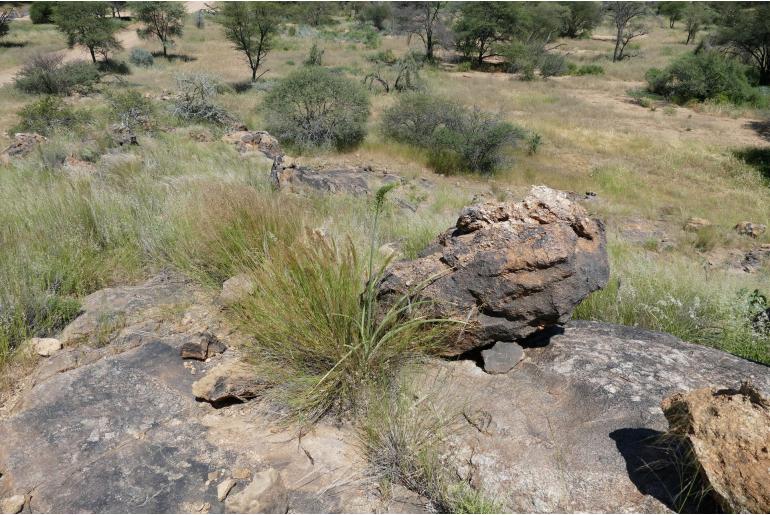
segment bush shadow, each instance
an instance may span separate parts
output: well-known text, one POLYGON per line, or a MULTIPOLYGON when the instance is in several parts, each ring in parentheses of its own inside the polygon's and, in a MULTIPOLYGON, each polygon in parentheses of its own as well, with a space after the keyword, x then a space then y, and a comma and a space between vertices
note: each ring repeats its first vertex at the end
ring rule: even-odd
POLYGON ((768 181, 770 181, 770 147, 748 147, 743 149, 734 151, 733 153, 736 157, 755 169, 768 181))
POLYGON ((192 62, 197 60, 197 58, 193 56, 185 54, 176 54, 170 53, 166 55, 159 51, 152 52, 153 58, 164 58, 171 62, 175 61, 188 62, 192 62))
POLYGON ((750 121, 744 125, 754 131, 763 139, 770 141, 770 120, 762 121, 754 120, 756 121, 750 121))
POLYGON ((27 46, 30 43, 27 41, 3 41, 1 42, 0 43, 0 48, 19 48, 27 46))
POLYGON ((623 428, 612 432, 608 435, 615 443, 618 450, 626 462, 626 467, 629 478, 639 491, 656 499, 673 511, 681 513, 721 513, 719 507, 710 496, 704 495, 698 479, 694 477, 699 472, 687 469, 687 457, 692 451, 687 440, 666 438, 666 433, 648 428, 623 428))

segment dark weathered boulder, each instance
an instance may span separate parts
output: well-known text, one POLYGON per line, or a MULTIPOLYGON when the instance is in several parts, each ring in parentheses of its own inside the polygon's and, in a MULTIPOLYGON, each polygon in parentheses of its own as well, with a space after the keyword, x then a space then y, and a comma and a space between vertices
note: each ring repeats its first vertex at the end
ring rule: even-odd
POLYGON ((590 218, 584 208, 568 199, 566 194, 543 186, 533 187, 523 202, 476 205, 464 209, 455 226, 444 233, 415 260, 399 262, 390 267, 378 286, 378 297, 386 303, 405 294, 414 294, 431 303, 432 315, 470 321, 469 326, 460 337, 445 349, 445 355, 455 355, 499 341, 518 341, 553 325, 566 322, 577 304, 589 294, 605 285, 609 275, 604 229, 600 221, 590 218))
MULTIPOLYGON (((669 425, 660 407, 661 399, 678 391, 696 389, 711 385, 734 385, 743 380, 751 380, 765 396, 770 390, 770 369, 715 349, 686 343, 668 334, 593 322, 573 321, 538 347, 525 348, 525 359, 507 374, 491 375, 481 370, 472 360, 437 361, 428 368, 434 373, 422 373, 429 393, 421 408, 434 398, 451 413, 460 412, 463 423, 452 430, 447 464, 455 474, 500 501, 507 512, 660 512, 682 508, 687 512, 696 506, 679 506, 674 496, 682 490, 678 468, 662 444, 669 425)), ((715 508, 704 503, 700 508, 709 511, 715 508)))
POLYGON ((6 159, 13 157, 22 157, 29 154, 38 145, 47 141, 47 138, 41 135, 34 133, 16 133, 10 146, 3 150, 3 151, 0 155, 6 159))
POLYGON ((265 131, 259 131, 237 130, 224 135, 222 139, 224 142, 233 144, 238 152, 242 154, 246 154, 254 152, 260 153, 270 159, 275 159, 284 155, 283 154, 278 140, 265 131))
POLYGON ((189 359, 205 360, 225 351, 227 347, 214 335, 208 332, 199 332, 185 338, 180 350, 180 354, 182 358, 189 359))
POLYGON ((723 510, 729 513, 770 513, 770 401, 748 383, 742 383, 739 388, 705 388, 685 393, 677 393, 663 400, 661 407, 670 425, 670 432, 684 438, 689 442, 696 461, 694 475, 700 473, 703 483, 701 487, 715 498, 723 510))

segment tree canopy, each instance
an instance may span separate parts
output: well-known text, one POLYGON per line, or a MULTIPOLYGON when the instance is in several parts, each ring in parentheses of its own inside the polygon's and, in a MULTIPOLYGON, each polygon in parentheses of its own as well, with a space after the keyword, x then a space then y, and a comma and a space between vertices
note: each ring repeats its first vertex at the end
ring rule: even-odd
POLYGON ((727 10, 723 10, 719 19, 720 26, 713 41, 727 48, 751 65, 756 72, 759 84, 765 86, 770 85, 770 3, 746 3, 738 6, 728 6, 727 10))
POLYGON ((93 62, 96 62, 96 53, 100 54, 107 58, 108 52, 122 48, 120 44, 115 37, 115 33, 119 28, 119 24, 113 19, 109 17, 110 8, 107 2, 60 2, 54 7, 52 19, 60 31, 66 35, 70 46, 79 45, 86 47, 89 51, 93 62))
POLYGON ((225 2, 217 14, 217 22, 222 25, 225 37, 231 42, 236 50, 244 54, 251 70, 251 81, 255 82, 257 78, 257 72, 271 48, 280 23, 278 13, 280 6, 272 2, 225 2))
POLYGON ((138 2, 132 6, 138 20, 145 26, 137 30, 139 36, 146 39, 157 38, 162 44, 164 56, 168 56, 168 48, 174 45, 173 37, 182 35, 186 11, 183 2, 148 1, 150 2, 138 2))

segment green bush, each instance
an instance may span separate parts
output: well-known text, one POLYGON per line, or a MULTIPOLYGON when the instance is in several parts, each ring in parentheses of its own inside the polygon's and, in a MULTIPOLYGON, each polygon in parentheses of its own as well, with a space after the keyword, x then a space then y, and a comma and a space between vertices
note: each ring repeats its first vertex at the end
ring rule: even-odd
POLYGON ((324 50, 318 47, 316 43, 314 43, 311 48, 307 58, 304 60, 303 64, 306 66, 322 66, 322 62, 323 58, 324 50))
POLYGON ((739 104, 754 101, 758 95, 749 84, 744 66, 735 60, 715 52, 701 52, 697 54, 688 54, 674 61, 664 70, 653 68, 647 71, 646 76, 649 91, 661 95, 678 103, 682 104, 692 100, 724 100, 739 104))
POLYGON ((557 54, 545 53, 539 57, 538 64, 542 78, 565 75, 568 70, 567 62, 564 56, 557 54))
POLYGON ((38 24, 51 23, 51 17, 53 13, 54 2, 36 2, 31 3, 29 11, 30 18, 33 24, 38 24))
POLYGON ((312 66, 295 71, 276 85, 265 98, 263 104, 267 129, 284 143, 302 148, 317 147, 334 147, 339 149, 354 146, 361 142, 366 134, 366 123, 369 116, 369 101, 365 90, 357 83, 323 68, 312 66))
POLYGON ((48 54, 34 57, 24 65, 14 79, 15 87, 26 93, 52 95, 67 95, 75 91, 88 91, 99 80, 100 76, 98 69, 91 63, 80 60, 67 63, 63 63, 61 54, 48 54))
POLYGON ((123 90, 124 91, 109 92, 105 95, 110 111, 111 117, 124 125, 133 128, 148 122, 154 111, 152 102, 138 91, 133 89, 123 90))
POLYGON ((569 71, 571 75, 583 76, 588 75, 603 75, 605 71, 601 65, 593 64, 586 64, 588 65, 575 66, 573 70, 569 71))
POLYGON ((430 164, 438 171, 449 173, 469 171, 491 173, 504 164, 506 151, 515 146, 517 140, 523 137, 523 131, 511 124, 502 120, 500 116, 474 108, 467 108, 451 101, 419 93, 403 94, 397 103, 383 113, 382 128, 385 135, 399 142, 415 145, 428 150, 430 164))
POLYGON ((12 132, 34 132, 45 135, 50 134, 60 128, 72 129, 89 121, 90 117, 86 112, 76 110, 65 104, 61 98, 54 96, 47 96, 26 106, 19 111, 20 123, 14 128, 12 132))
POLYGON ((144 49, 140 48, 133 48, 130 54, 129 59, 131 63, 137 66, 149 67, 154 64, 154 58, 152 54, 148 51, 144 49))

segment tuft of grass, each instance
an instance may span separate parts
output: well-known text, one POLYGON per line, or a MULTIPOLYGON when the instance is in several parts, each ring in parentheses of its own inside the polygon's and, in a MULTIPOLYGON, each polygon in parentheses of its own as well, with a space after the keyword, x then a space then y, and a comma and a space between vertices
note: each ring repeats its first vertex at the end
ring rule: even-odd
POLYGON ((368 459, 375 475, 388 483, 398 483, 430 500, 435 510, 446 513, 501 513, 504 508, 500 503, 452 476, 445 453, 448 436, 461 429, 462 410, 445 403, 441 394, 442 379, 440 373, 431 384, 415 385, 408 372, 403 374, 399 386, 391 390, 389 395, 380 396, 369 408, 368 412, 359 427, 359 443, 363 452, 368 459))
POLYGON ((665 261, 636 251, 625 245, 614 243, 609 246, 612 274, 609 284, 602 290, 593 293, 577 307, 574 314, 575 318, 590 319, 644 328, 670 333, 686 341, 718 348, 742 357, 770 365, 770 339, 767 335, 756 332, 752 326, 752 320, 756 314, 751 292, 756 288, 755 280, 726 272, 710 271, 693 265, 690 258, 667 253, 665 261))

